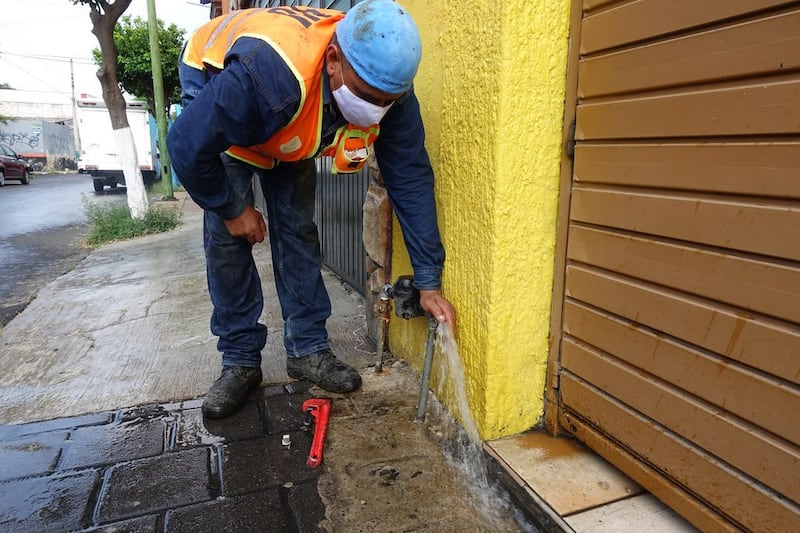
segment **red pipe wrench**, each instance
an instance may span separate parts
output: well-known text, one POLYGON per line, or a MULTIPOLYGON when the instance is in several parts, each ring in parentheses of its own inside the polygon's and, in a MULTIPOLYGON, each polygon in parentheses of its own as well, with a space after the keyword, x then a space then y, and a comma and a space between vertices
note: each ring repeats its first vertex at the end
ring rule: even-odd
POLYGON ((313 398, 305 401, 302 405, 302 410, 305 416, 304 425, 310 426, 313 418, 315 428, 310 453, 308 459, 307 464, 315 467, 320 465, 322 461, 324 439, 325 439, 331 406, 331 399, 313 398))

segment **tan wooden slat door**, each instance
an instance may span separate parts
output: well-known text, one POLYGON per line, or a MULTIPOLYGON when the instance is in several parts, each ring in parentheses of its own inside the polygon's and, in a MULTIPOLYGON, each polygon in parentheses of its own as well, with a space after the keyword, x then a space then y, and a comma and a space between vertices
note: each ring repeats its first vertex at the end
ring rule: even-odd
POLYGON ((580 14, 574 153, 563 258, 556 378, 553 385, 558 425, 587 443, 703 530, 800 531, 800 2, 772 0, 586 0, 574 3, 580 14))

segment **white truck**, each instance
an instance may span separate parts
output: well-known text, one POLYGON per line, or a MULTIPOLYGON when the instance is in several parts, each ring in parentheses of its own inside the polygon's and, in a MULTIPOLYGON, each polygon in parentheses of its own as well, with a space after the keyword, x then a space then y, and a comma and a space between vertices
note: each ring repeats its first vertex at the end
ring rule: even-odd
MULTIPOLYGON (((106 185, 113 188, 126 183, 108 110, 103 100, 83 96, 76 100, 81 148, 79 166, 79 172, 92 175, 94 190, 101 193, 106 185)), ((150 116, 144 102, 130 101, 127 105, 127 117, 135 142, 138 162, 145 186, 152 185, 159 177, 157 158, 154 155, 153 142, 150 132, 150 116)))

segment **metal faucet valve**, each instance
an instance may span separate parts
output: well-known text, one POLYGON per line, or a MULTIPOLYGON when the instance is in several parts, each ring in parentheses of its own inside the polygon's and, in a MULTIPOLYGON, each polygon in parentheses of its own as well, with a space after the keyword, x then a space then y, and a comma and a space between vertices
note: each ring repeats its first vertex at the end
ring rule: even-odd
POLYGON ((406 319, 425 316, 426 313, 421 306, 419 290, 413 286, 413 276, 400 276, 395 283, 393 289, 395 304, 395 314, 399 317, 406 319))

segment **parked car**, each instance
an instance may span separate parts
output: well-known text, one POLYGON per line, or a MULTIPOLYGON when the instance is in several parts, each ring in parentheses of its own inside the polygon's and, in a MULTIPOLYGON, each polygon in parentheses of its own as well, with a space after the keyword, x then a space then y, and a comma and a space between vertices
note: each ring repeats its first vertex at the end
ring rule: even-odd
POLYGON ((29 177, 32 167, 8 145, 0 143, 0 187, 5 185, 5 180, 18 180, 23 184, 27 185, 29 182, 29 177))

